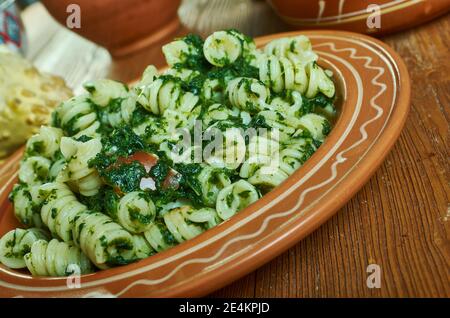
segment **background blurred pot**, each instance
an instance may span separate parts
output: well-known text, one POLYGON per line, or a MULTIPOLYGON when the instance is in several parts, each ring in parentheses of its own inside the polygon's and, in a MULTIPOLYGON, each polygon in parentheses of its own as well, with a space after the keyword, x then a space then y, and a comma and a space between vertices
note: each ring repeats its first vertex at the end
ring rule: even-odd
POLYGON ((430 20, 450 10, 450 0, 361 0, 357 1, 351 0, 268 0, 277 13, 281 17, 288 23, 299 28, 306 28, 310 29, 315 28, 340 29, 363 33, 367 33, 384 34, 397 31, 411 27, 430 20), (381 28, 367 23, 369 17, 375 11, 367 10, 372 5, 378 5, 380 10, 380 16, 381 28))
POLYGON ((281 32, 286 30, 285 24, 280 22, 280 18, 275 14, 270 6, 263 0, 183 0, 179 8, 178 13, 181 23, 190 30, 205 37, 218 30, 234 28, 250 36, 254 37, 262 35, 281 32))
POLYGON ((71 29, 71 30, 96 43, 107 48, 113 56, 118 57, 128 55, 149 46, 158 41, 168 36, 177 30, 179 23, 177 16, 177 10, 180 3, 180 0, 86 0, 41 0, 47 9, 55 18, 58 22, 67 27, 67 19, 71 15, 72 11, 67 12, 68 6, 72 4, 78 4, 81 10, 81 27, 71 29))

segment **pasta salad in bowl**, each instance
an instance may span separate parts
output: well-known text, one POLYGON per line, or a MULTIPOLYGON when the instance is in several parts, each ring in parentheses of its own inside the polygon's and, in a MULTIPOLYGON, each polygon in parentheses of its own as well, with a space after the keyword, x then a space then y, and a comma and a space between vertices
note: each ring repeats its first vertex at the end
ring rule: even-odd
POLYGON ((206 40, 192 34, 176 39, 162 47, 168 66, 160 71, 149 65, 139 81, 130 86, 104 78, 84 84, 85 93, 65 101, 54 110, 50 125, 41 127, 38 133, 29 139, 24 150, 17 152, 0 169, 0 297, 82 296, 147 297, 201 296, 221 287, 255 269, 292 246, 326 221, 364 185, 380 164, 398 137, 407 115, 410 98, 410 83, 405 65, 392 49, 378 40, 359 34, 336 31, 291 32, 252 39, 236 30, 214 32, 206 40))
POLYGON ((318 56, 312 49, 311 42, 304 36, 281 38, 268 43, 263 50, 257 49, 253 39, 235 30, 213 32, 205 41, 195 35, 189 35, 165 45, 163 49, 169 68, 160 74, 152 65, 147 68, 138 84, 130 88, 121 83, 110 80, 98 80, 84 84, 86 94, 72 98, 60 105, 53 114, 51 125, 42 127, 28 142, 19 168, 19 180, 10 195, 16 217, 26 228, 9 231, 0 241, 0 262, 11 268, 26 268, 33 276, 68 276, 75 265, 83 275, 92 271, 131 263, 165 250, 192 238, 228 219, 280 184, 309 158, 323 142, 330 131, 335 111, 334 103, 335 89, 331 73, 317 65, 318 56))

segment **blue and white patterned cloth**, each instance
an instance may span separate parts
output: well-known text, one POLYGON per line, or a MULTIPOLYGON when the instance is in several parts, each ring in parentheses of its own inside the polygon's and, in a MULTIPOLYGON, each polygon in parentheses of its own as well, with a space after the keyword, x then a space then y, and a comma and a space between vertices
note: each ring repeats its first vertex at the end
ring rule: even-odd
POLYGON ((2 1, 0 0, 0 44, 4 44, 14 51, 24 53, 24 30, 21 22, 20 17, 19 11, 15 4, 15 1, 10 0, 2 1))

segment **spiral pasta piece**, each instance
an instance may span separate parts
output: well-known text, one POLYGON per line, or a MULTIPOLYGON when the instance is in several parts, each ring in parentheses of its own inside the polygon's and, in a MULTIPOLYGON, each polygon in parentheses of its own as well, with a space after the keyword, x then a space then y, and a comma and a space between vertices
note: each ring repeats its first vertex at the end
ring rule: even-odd
POLYGON ((170 248, 178 244, 178 243, 170 232, 167 228, 164 223, 158 220, 152 223, 149 229, 144 234, 146 239, 155 251, 161 252, 170 248))
POLYGON ((269 109, 277 112, 282 114, 286 117, 294 122, 300 114, 302 110, 303 103, 303 99, 300 93, 296 91, 291 91, 292 102, 288 102, 287 100, 280 97, 276 97, 272 99, 269 109))
POLYGON ((284 146, 280 153, 280 169, 289 175, 293 174, 316 150, 314 145, 309 141, 303 138, 294 141, 289 144, 284 146))
POLYGON ((246 160, 245 160, 240 168, 239 173, 239 177, 247 179, 254 175, 257 170, 263 166, 267 166, 271 164, 272 158, 271 156, 260 154, 256 154, 251 156, 246 160))
POLYGON ((240 40, 242 44, 243 50, 244 55, 252 54, 255 49, 256 51, 256 45, 253 39, 253 38, 250 37, 242 33, 235 29, 229 29, 224 32, 226 32, 232 35, 240 40))
POLYGON ((172 78, 174 77, 161 77, 152 82, 141 94, 139 101, 144 108, 156 115, 163 115, 166 110, 169 109, 178 110, 182 112, 190 112, 197 104, 199 100, 199 97, 189 92, 184 92, 179 83, 172 78))
POLYGON ((102 145, 99 138, 95 138, 85 142, 77 141, 69 137, 63 137, 61 140, 61 151, 67 162, 67 166, 64 170, 64 176, 62 176, 60 181, 68 182, 71 187, 77 192, 85 196, 92 196, 98 193, 99 188, 103 183, 97 172, 94 168, 89 167, 88 161, 96 156, 102 150, 102 145))
POLYGON ((113 127, 117 127, 123 124, 129 123, 136 108, 136 95, 130 94, 129 96, 120 100, 120 106, 118 109, 114 109, 107 113, 107 119, 109 124, 113 127))
POLYGON ((19 173, 18 175, 21 182, 31 185, 41 184, 45 182, 49 176, 49 172, 51 165, 51 161, 45 157, 39 156, 34 156, 24 159, 20 164, 19 173))
POLYGON ((166 131, 173 135, 177 137, 177 130, 181 127, 184 129, 189 130, 193 128, 199 112, 199 107, 197 107, 189 112, 185 112, 177 111, 171 109, 167 109, 164 114, 164 119, 167 124, 166 127, 166 131))
POLYGON ((287 58, 294 62, 298 62, 305 63, 314 62, 318 60, 318 56, 312 49, 312 45, 308 37, 301 35, 299 36, 282 38, 274 40, 270 42, 265 46, 264 51, 267 55, 274 55, 280 58, 287 58))
POLYGON ((248 147, 248 158, 256 155, 260 155, 272 157, 274 153, 278 152, 280 148, 279 140, 277 134, 272 131, 267 135, 257 135, 252 137, 249 142, 248 147))
POLYGON ((164 55, 167 62, 169 66, 173 66, 175 64, 183 62, 186 56, 192 53, 192 50, 186 42, 182 40, 177 40, 163 46, 162 49, 164 55))
POLYGON ((249 142, 247 149, 247 159, 243 163, 240 169, 239 173, 239 177, 247 179, 254 175, 256 171, 262 167, 267 166, 271 166, 277 163, 280 148, 279 139, 279 134, 274 134, 274 131, 270 131, 269 135, 257 135, 252 137, 249 142))
POLYGON ((115 222, 110 217, 98 212, 85 212, 77 215, 73 222, 73 235, 74 241, 96 266, 102 269, 121 264, 125 264, 133 261, 134 251, 134 241, 132 235, 115 222))
POLYGON ((14 208, 14 213, 17 219, 23 224, 29 227, 35 227, 39 228, 43 227, 43 223, 40 214, 40 209, 42 201, 38 194, 39 190, 39 185, 34 185, 19 184, 15 185, 9 199, 13 202, 14 208))
POLYGON ((215 79, 207 78, 204 82, 202 87, 201 94, 204 100, 211 100, 217 102, 221 102, 224 98, 223 99, 224 94, 222 85, 218 79, 215 79))
POLYGON ((281 141, 287 138, 291 135, 294 134, 299 124, 298 122, 298 118, 291 116, 287 116, 280 112, 272 110, 266 110, 258 113, 258 115, 264 118, 266 124, 271 127, 273 132, 275 132, 280 136, 278 137, 281 141))
POLYGON ((133 235, 133 242, 134 250, 133 248, 134 253, 134 257, 139 260, 142 259, 146 258, 154 254, 154 250, 151 245, 145 237, 146 236, 140 235, 133 235))
POLYGON ((223 31, 217 31, 207 37, 204 44, 203 51, 206 59, 212 64, 216 66, 221 67, 233 63, 242 53, 243 49, 242 44, 240 39, 231 32, 223 31))
POLYGON ((228 120, 239 117, 240 113, 239 109, 235 108, 232 109, 222 104, 216 103, 211 105, 210 105, 204 113, 201 119, 203 123, 206 127, 208 127, 215 122, 228 120))
POLYGON ((306 75, 303 68, 296 70, 295 65, 288 59, 283 57, 279 58, 274 55, 269 55, 262 58, 259 67, 259 78, 264 84, 270 86, 274 91, 279 93, 287 89, 292 90, 305 91, 305 81, 304 76, 306 75))
POLYGON ((233 106, 245 111, 249 112, 250 114, 254 114, 264 109, 266 103, 270 97, 270 92, 268 88, 261 82, 255 79, 251 78, 240 77, 234 79, 229 82, 226 89, 226 93, 231 104, 233 106))
POLYGON ((66 168, 67 167, 67 163, 64 157, 53 162, 50 168, 48 176, 48 181, 50 182, 54 182, 63 172, 66 168))
POLYGON ((155 221, 150 229, 144 233, 146 239, 155 250, 160 252, 192 238, 200 234, 206 230, 218 224, 220 220, 215 210, 211 208, 207 208, 195 209, 190 206, 185 205, 180 207, 174 208, 164 214, 163 219, 164 222, 159 221, 155 221))
MULTIPOLYGON (((246 148, 245 144, 245 140, 241 133, 240 129, 232 127, 223 131, 213 129, 216 133, 214 140, 204 149, 205 160, 208 164, 216 168, 237 169, 245 159, 245 152, 246 148)), ((214 126, 209 128, 215 128, 214 126)))
POLYGON ((126 98, 128 93, 128 89, 126 85, 122 83, 108 79, 100 79, 95 81, 86 83, 84 84, 84 88, 89 92, 90 96, 90 100, 95 104, 99 106, 104 107, 108 106, 113 100, 126 98))
POLYGON ((25 255, 24 259, 26 266, 33 276, 40 276, 59 277, 68 276, 72 274, 87 274, 93 272, 94 268, 89 260, 80 250, 80 249, 72 244, 63 242, 54 239, 49 242, 42 240, 38 240, 32 244, 30 252, 25 255))
POLYGON ((89 97, 86 95, 80 95, 82 96, 73 97, 56 108, 53 118, 53 126, 62 128, 67 136, 73 136, 74 138, 78 138, 82 136, 96 137, 98 135, 97 131, 100 127, 100 125, 94 105, 89 101, 89 97))
POLYGON ((146 87, 145 86, 150 84, 156 79, 158 75, 158 71, 156 67, 152 65, 148 65, 150 66, 147 66, 142 75, 140 82, 136 85, 135 90, 139 91, 142 87, 146 87))
POLYGON ((254 40, 235 30, 231 29, 232 30, 218 31, 208 36, 203 45, 203 53, 208 62, 217 67, 222 67, 234 63, 241 55, 250 63, 255 59, 258 54, 254 40))
POLYGON ((276 187, 281 184, 284 180, 288 178, 288 174, 279 168, 279 166, 271 164, 272 165, 263 166, 258 169, 249 179, 248 177, 248 182, 253 185, 257 185, 265 187, 270 189, 276 187))
POLYGON ((176 142, 180 140, 180 136, 187 131, 188 131, 194 126, 197 115, 195 110, 190 113, 179 112, 169 109, 164 112, 164 117, 148 116, 142 124, 134 128, 133 130, 136 134, 145 138, 148 143, 159 145, 169 141, 172 142, 176 142), (185 127, 186 129, 179 130, 180 127, 185 127))
POLYGON ((183 81, 188 82, 192 80, 196 77, 200 75, 200 72, 196 71, 197 70, 192 70, 185 68, 169 68, 168 70, 164 72, 164 75, 169 75, 182 80, 183 81))
POLYGON ((278 57, 274 55, 269 55, 261 59, 259 65, 259 77, 262 82, 270 87, 276 92, 281 92, 285 90, 294 90, 306 95, 306 97, 311 98, 316 96, 320 92, 330 98, 335 95, 335 87, 333 82, 328 76, 323 69, 314 62, 306 63, 295 63, 284 57, 278 57))
POLYGON ((323 116, 314 113, 310 113, 305 115, 300 118, 299 123, 302 131, 306 130, 310 134, 312 138, 318 141, 323 142, 325 138, 329 133, 331 129, 331 126, 328 120, 323 116))
POLYGON ((153 202, 145 192, 141 191, 134 191, 127 194, 120 199, 117 211, 117 219, 118 223, 131 233, 142 233, 149 229, 156 215, 156 208, 153 202))
POLYGON ((164 118, 155 116, 151 114, 145 119, 145 121, 138 126, 133 129, 134 133, 145 138, 148 143, 155 144, 159 144, 166 140, 171 140, 171 135, 168 131, 167 123, 164 118), (146 133, 151 130, 151 134, 146 133))
POLYGON ((148 103, 147 100, 148 92, 150 84, 152 84, 158 76, 158 72, 155 66, 151 65, 149 65, 145 70, 140 81, 134 88, 130 93, 130 95, 135 97, 136 103, 137 103, 142 105, 148 103))
POLYGON ((185 206, 176 208, 164 214, 164 221, 167 228, 179 244, 202 233, 207 229, 217 224, 216 211, 210 208, 204 208, 196 210, 189 206, 185 206))
POLYGON ((194 56, 197 57, 201 55, 201 51, 203 42, 199 37, 193 35, 180 38, 167 44, 162 47, 162 50, 166 60, 167 64, 172 67, 176 64, 183 63, 190 57, 194 56))
POLYGON ((222 169, 216 169, 207 165, 204 165, 203 168, 197 177, 198 182, 201 186, 201 194, 204 204, 210 207, 214 207, 218 194, 220 190, 229 185, 231 182, 228 176, 224 173, 222 169))
POLYGON ((26 264, 24 258, 25 255, 30 252, 33 243, 39 240, 48 240, 49 236, 46 232, 41 229, 34 228, 26 229, 18 229, 12 230, 5 234, 0 240, 0 263, 10 268, 14 269, 18 269, 25 268, 26 264))
POLYGON ((221 219, 226 220, 259 199, 259 195, 256 189, 253 185, 248 182, 244 180, 240 180, 222 189, 218 196, 216 206, 217 213, 221 219))
POLYGON ((39 194, 43 203, 41 209, 41 215, 42 221, 48 228, 55 237, 59 237, 66 242, 71 242, 73 239, 72 231, 73 227, 73 223, 78 214, 87 211, 87 207, 80 203, 68 186, 63 183, 52 182, 42 185, 39 189, 39 194))
POLYGON ((330 98, 334 97, 336 91, 334 84, 332 80, 326 72, 316 63, 308 63, 305 68, 307 76, 309 80, 307 89, 305 95, 309 98, 315 97, 319 92, 323 93, 326 96, 330 98))
POLYGON ((37 134, 33 135, 26 143, 26 153, 34 155, 39 155, 44 157, 48 159, 53 159, 59 151, 60 141, 63 135, 63 131, 59 128, 44 126, 42 126, 37 134))

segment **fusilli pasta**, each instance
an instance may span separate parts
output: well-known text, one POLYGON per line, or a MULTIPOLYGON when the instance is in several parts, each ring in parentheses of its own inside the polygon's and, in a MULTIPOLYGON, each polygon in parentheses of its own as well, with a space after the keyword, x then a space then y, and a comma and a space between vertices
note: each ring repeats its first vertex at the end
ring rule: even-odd
POLYGON ((306 162, 323 143, 330 132, 336 110, 334 103, 337 94, 330 71, 324 69, 308 38, 304 36, 277 39, 267 44, 263 50, 257 49, 253 40, 235 29, 214 32, 205 41, 197 35, 187 35, 164 46, 163 51, 169 68, 160 73, 152 64, 146 68, 140 80, 132 87, 106 78, 84 84, 86 93, 63 102, 53 113, 51 125, 40 129, 27 143, 18 174, 19 180, 9 197, 14 206, 14 214, 25 229, 13 230, 0 239, 0 262, 11 268, 26 268, 34 276, 63 276, 88 273, 137 261, 171 248, 197 236, 238 213, 280 184, 306 162))
POLYGON ((4 235, 0 240, 0 263, 1 263, 10 268, 16 269, 25 268, 26 264, 24 258, 25 254, 29 253, 34 242, 41 240, 48 240, 49 236, 44 230, 35 228, 25 230, 23 229, 16 229, 9 232, 4 235))
POLYGON ((335 94, 335 88, 333 82, 321 67, 314 62, 305 63, 299 62, 295 62, 283 57, 280 58, 274 55, 270 55, 260 59, 259 67, 259 76, 261 81, 266 85, 272 88, 274 92, 278 93, 287 90, 294 90, 299 92, 310 98, 314 97, 320 92, 324 94, 328 97, 333 97, 335 94))
POLYGON ((241 180, 226 187, 219 192, 217 199, 216 208, 217 212, 221 219, 226 220, 231 217, 239 211, 245 208, 252 203, 258 200, 259 195, 255 187, 251 184, 244 180, 241 180))
POLYGON ((80 96, 74 97, 63 103, 57 108, 53 114, 53 126, 58 127, 63 129, 65 135, 77 138, 84 136, 94 137, 98 136, 98 130, 100 127, 100 121, 98 120, 97 113, 94 106, 90 101, 88 95, 82 95, 80 96))
POLYGON ((35 227, 39 228, 43 227, 43 223, 41 218, 40 211, 42 200, 39 195, 39 189, 40 185, 28 185, 23 183, 15 185, 13 190, 10 195, 10 199, 14 205, 14 212, 17 219, 24 225, 30 227, 35 227))
POLYGON ((264 109, 266 103, 270 97, 270 92, 268 88, 261 82, 257 80, 252 78, 247 78, 241 77, 233 79, 229 82, 226 91, 229 101, 231 105, 248 112, 251 114, 254 114, 264 109))
POLYGON ((117 219, 118 223, 131 233, 142 233, 149 229, 150 226, 156 215, 156 209, 154 204, 147 194, 142 191, 134 191, 127 194, 120 199, 117 210, 117 219))
POLYGON ((35 241, 32 245, 31 250, 24 256, 24 260, 29 271, 35 276, 57 276, 55 277, 67 276, 73 274, 87 274, 93 272, 93 266, 89 260, 79 249, 79 248, 71 244, 53 239, 49 242, 42 240, 35 241))
POLYGON ((86 211, 77 215, 74 220, 73 225, 73 235, 74 241, 96 266, 100 268, 107 268, 113 265, 124 264, 128 263, 133 260, 134 252, 134 241, 132 235, 107 216, 101 213, 97 212, 86 211))
POLYGON ((67 165, 64 169, 64 175, 62 176, 60 181, 68 182, 72 189, 85 196, 92 196, 96 194, 102 184, 102 182, 96 170, 90 167, 89 166, 88 161, 96 156, 101 151, 102 147, 101 141, 98 137, 85 142, 75 140, 75 139, 67 137, 63 137, 61 141, 61 151, 66 160, 67 165))

